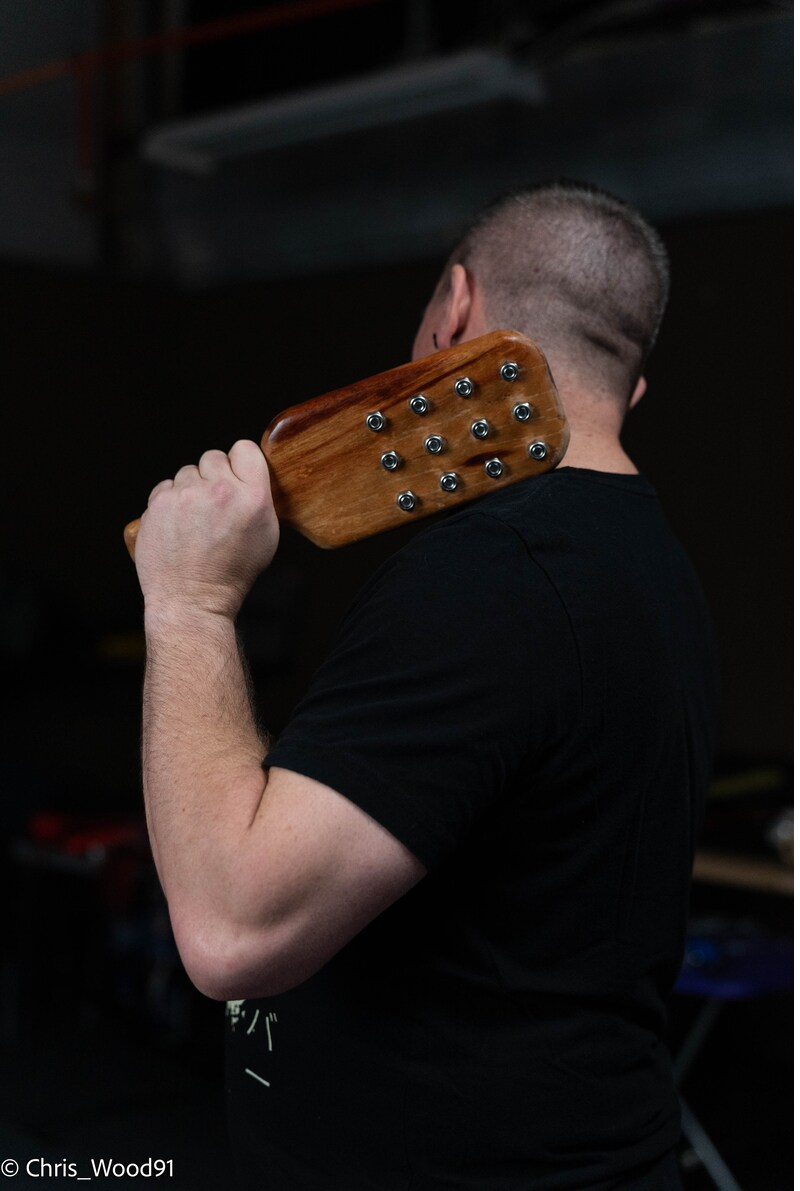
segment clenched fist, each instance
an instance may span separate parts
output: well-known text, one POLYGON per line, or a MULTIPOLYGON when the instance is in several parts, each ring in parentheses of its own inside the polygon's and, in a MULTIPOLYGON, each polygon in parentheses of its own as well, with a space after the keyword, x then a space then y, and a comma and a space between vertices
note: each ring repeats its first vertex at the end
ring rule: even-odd
POLYGON ((203 454, 198 464, 182 467, 172 480, 164 480, 152 489, 136 542, 135 561, 146 607, 152 611, 200 611, 235 617, 258 574, 270 564, 279 543, 279 526, 273 505, 267 463, 257 443, 240 439, 227 454, 214 449, 203 454))

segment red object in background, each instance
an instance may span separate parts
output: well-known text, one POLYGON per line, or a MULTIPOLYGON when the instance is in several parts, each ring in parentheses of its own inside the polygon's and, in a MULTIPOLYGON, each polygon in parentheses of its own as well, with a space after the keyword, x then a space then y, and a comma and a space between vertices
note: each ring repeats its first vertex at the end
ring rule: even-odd
POLYGON ((144 821, 139 818, 79 815, 61 812, 40 812, 31 817, 28 827, 28 840, 47 855, 92 861, 99 874, 101 897, 107 908, 117 914, 129 911, 141 894, 143 886, 152 875, 152 865, 144 821))
POLYGON ((89 817, 59 812, 40 812, 33 816, 29 824, 29 839, 42 847, 52 848, 71 856, 84 856, 93 852, 127 846, 139 846, 146 842, 145 826, 140 820, 128 818, 89 817))
POLYGON ((96 107, 95 78, 100 71, 171 51, 307 21, 353 8, 383 3, 387 0, 291 0, 287 3, 270 5, 265 8, 205 22, 194 26, 170 28, 158 33, 77 53, 69 57, 0 77, 0 97, 71 75, 76 79, 78 169, 82 177, 92 179, 95 172, 95 111, 96 107))

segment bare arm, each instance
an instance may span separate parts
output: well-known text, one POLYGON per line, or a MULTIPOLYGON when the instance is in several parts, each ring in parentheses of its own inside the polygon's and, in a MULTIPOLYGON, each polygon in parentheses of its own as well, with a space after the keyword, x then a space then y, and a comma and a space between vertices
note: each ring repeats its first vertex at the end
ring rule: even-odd
POLYGON ((270 562, 279 541, 266 464, 255 443, 237 443, 228 456, 214 451, 153 490, 137 543, 136 560, 145 599, 145 626, 148 656, 144 688, 143 757, 146 815, 156 861, 183 961, 196 985, 213 997, 245 997, 279 991, 304 980, 361 928, 424 875, 423 865, 380 825, 334 790, 286 770, 263 770, 261 763, 266 748, 253 719, 246 676, 235 635, 235 616, 256 575, 270 562))

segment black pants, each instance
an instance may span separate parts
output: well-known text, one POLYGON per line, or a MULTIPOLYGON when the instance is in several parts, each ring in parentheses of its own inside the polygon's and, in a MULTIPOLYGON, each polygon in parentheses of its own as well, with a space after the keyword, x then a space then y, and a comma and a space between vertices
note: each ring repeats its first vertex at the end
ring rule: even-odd
POLYGON ((628 1177, 623 1181, 616 1185, 614 1191, 683 1191, 683 1184, 675 1152, 671 1151, 653 1167, 632 1177, 628 1177))

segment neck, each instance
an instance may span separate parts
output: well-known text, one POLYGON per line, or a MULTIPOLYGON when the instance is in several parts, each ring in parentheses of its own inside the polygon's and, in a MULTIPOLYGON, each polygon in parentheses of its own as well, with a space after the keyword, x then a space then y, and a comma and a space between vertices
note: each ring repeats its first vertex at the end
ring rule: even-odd
POLYGON ((626 453, 617 437, 590 430, 584 430, 571 424, 569 446, 559 467, 575 467, 620 474, 637 474, 638 468, 626 453))
POLYGON ((570 442, 561 466, 582 468, 604 472, 623 474, 636 474, 639 470, 623 449, 620 438, 624 416, 624 410, 619 400, 611 394, 595 387, 589 392, 580 378, 564 366, 554 373, 570 427, 570 442))

